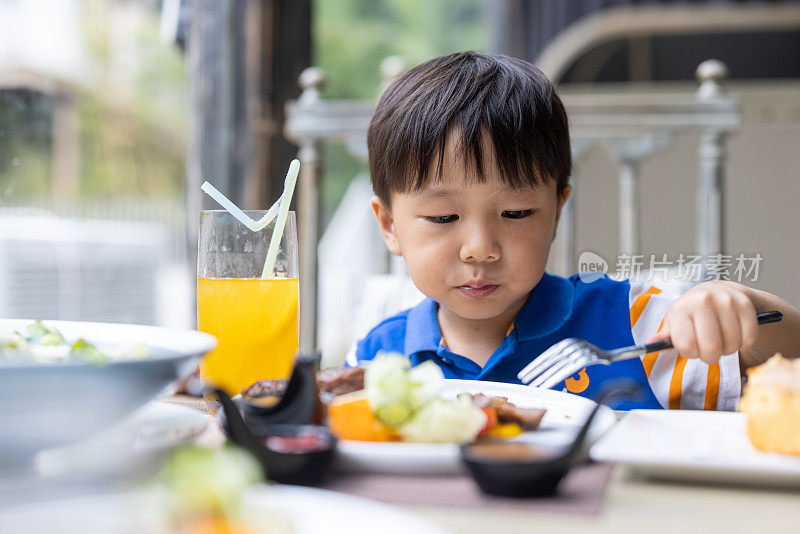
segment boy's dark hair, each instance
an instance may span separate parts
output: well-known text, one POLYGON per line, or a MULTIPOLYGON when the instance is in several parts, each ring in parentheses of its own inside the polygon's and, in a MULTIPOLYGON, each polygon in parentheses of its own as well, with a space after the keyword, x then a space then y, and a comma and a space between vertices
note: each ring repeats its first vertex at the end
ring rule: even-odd
POLYGON ((434 158, 438 159, 434 177, 441 176, 445 150, 445 140, 451 127, 457 127, 460 133, 458 149, 464 160, 475 164, 480 180, 485 180, 482 147, 484 132, 492 142, 503 181, 513 187, 531 186, 554 181, 559 195, 565 190, 571 173, 571 155, 567 116, 563 105, 550 82, 540 70, 525 61, 502 55, 462 52, 430 60, 406 72, 390 85, 381 98, 368 129, 369 166, 374 193, 389 207, 390 192, 409 192, 421 188, 426 180, 434 158))

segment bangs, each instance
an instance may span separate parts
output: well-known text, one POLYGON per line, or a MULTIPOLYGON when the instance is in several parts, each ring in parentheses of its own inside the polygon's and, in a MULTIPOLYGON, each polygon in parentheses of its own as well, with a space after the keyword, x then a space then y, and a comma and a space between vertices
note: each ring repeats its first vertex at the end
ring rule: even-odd
POLYGON ((530 64, 510 57, 467 52, 436 59, 412 69, 393 83, 382 97, 369 128, 368 141, 371 174, 375 193, 386 203, 392 191, 408 193, 419 189, 429 180, 441 180, 446 150, 452 150, 466 166, 474 166, 479 182, 486 179, 487 150, 491 150, 504 183, 512 188, 536 187, 555 181, 559 195, 567 185, 572 170, 567 118, 563 105, 545 76, 530 64))

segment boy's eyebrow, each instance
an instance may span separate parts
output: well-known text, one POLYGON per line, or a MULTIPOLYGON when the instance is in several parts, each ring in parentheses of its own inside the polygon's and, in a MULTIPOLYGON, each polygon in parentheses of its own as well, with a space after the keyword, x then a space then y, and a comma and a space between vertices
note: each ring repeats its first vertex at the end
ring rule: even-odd
MULTIPOLYGON (((458 189, 448 188, 425 188, 413 192, 412 195, 424 200, 429 200, 448 199, 458 195, 459 191, 458 189)), ((508 194, 534 192, 540 189, 534 186, 514 187, 508 185, 504 185, 497 190, 498 193, 504 193, 508 194)))
POLYGON ((413 195, 418 197, 422 199, 428 199, 432 200, 439 199, 445 199, 450 198, 456 195, 458 191, 456 189, 442 188, 433 188, 435 189, 426 188, 414 192, 413 195))

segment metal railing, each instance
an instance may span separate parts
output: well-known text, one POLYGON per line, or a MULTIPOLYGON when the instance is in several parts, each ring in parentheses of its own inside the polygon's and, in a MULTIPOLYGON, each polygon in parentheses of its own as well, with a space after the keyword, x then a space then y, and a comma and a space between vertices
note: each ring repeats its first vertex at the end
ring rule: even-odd
POLYGON ((28 210, 70 219, 77 219, 156 223, 164 229, 166 241, 162 255, 165 261, 172 263, 185 263, 191 258, 187 229, 187 214, 184 200, 180 198, 144 198, 128 197, 109 199, 80 199, 49 197, 36 197, 5 199, 0 204, 0 213, 5 209, 28 210))

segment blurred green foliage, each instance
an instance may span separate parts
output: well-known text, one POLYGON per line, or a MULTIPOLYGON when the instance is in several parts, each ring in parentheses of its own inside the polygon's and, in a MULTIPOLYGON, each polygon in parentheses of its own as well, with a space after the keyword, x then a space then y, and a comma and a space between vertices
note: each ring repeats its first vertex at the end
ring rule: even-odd
POLYGON ((142 6, 138 9, 116 5, 105 0, 88 0, 83 3, 83 30, 89 55, 96 70, 101 73, 97 82, 88 87, 80 102, 82 161, 81 196, 98 196, 179 197, 183 195, 185 184, 185 154, 187 111, 187 76, 184 58, 180 51, 172 45, 164 43, 159 39, 159 13, 142 6), (122 29, 112 23, 124 19, 127 23, 122 29), (126 32, 122 38, 112 32, 126 32))
POLYGON ((49 190, 49 181, 51 173, 52 118, 53 104, 51 100, 25 90, 7 89, 0 91, 0 201, 13 195, 33 196, 49 190))
MULTIPOLYGON (((378 99, 381 88, 380 64, 387 56, 398 55, 410 67, 435 57, 458 51, 485 49, 489 33, 484 23, 485 0, 315 0, 313 16, 314 63, 323 69, 328 80, 324 94, 327 98, 378 99)), ((350 156, 343 145, 330 143, 325 148, 325 178, 322 185, 323 221, 328 220, 353 177, 367 170, 367 164, 350 156)))
MULTIPOLYGON (((159 12, 144 3, 103 0, 82 0, 80 38, 87 59, 86 70, 75 77, 79 82, 60 87, 75 101, 80 155, 78 193, 82 197, 182 197, 185 185, 185 167, 187 76, 184 56, 173 46, 159 40, 159 12)), ((324 69, 327 77, 326 98, 377 99, 381 86, 380 64, 387 56, 398 55, 409 67, 437 56, 461 50, 485 48, 487 32, 483 22, 485 0, 314 0, 313 10, 314 63, 324 69)), ((0 201, 52 195, 54 95, 23 90, 0 90, 0 201)), ((323 185, 324 220, 328 219, 353 177, 366 170, 366 163, 352 158, 342 144, 331 143, 325 147, 326 175, 323 185)))
MULTIPOLYGON (((180 51, 159 39, 159 13, 142 4, 113 2, 108 0, 84 0, 81 4, 79 40, 84 51, 85 71, 76 73, 73 80, 55 85, 57 92, 40 92, 23 88, 0 91, 0 202, 52 196, 54 111, 57 97, 74 103, 77 120, 79 171, 76 188, 80 197, 157 197, 182 198, 184 193, 187 95, 184 59, 180 51)), ((34 73, 47 83, 50 73, 34 73)))

